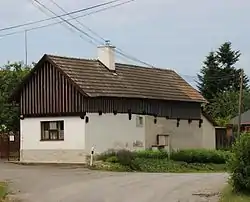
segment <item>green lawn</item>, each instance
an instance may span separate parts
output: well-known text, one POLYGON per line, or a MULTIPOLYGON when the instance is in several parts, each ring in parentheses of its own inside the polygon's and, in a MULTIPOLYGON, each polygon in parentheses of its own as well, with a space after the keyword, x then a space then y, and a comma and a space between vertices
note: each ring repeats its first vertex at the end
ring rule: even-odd
POLYGON ((2 202, 6 196, 7 194, 7 184, 3 182, 0 182, 0 202, 2 202))
POLYGON ((227 186, 223 191, 221 197, 220 202, 250 202, 250 195, 240 194, 233 193, 230 186, 227 186))

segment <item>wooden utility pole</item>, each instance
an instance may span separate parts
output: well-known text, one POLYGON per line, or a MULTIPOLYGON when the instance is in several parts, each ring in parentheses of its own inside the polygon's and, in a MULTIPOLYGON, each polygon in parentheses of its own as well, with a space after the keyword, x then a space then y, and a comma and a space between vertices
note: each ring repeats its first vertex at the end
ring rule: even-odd
POLYGON ((25 64, 27 68, 28 62, 28 53, 27 40, 27 30, 24 31, 25 39, 25 64))
POLYGON ((237 134, 238 138, 240 136, 241 128, 241 119, 242 109, 242 105, 243 89, 243 83, 244 71, 245 70, 241 69, 240 78, 240 87, 239 98, 239 102, 238 117, 238 126, 237 130, 238 129, 237 134))

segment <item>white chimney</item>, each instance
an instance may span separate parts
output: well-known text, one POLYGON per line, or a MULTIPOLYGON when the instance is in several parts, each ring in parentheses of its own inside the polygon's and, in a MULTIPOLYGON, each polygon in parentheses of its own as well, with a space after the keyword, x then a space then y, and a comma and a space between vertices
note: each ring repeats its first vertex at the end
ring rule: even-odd
POLYGON ((109 41, 106 41, 106 44, 98 47, 98 57, 99 61, 103 63, 109 70, 114 71, 115 71, 115 46, 112 46, 109 41))

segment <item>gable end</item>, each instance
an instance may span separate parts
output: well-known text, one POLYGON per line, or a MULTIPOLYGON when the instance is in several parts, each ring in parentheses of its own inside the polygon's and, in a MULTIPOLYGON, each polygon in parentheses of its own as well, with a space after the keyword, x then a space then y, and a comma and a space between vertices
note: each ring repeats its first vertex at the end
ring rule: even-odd
POLYGON ((45 55, 42 59, 25 79, 17 91, 15 97, 19 96, 20 107, 22 115, 26 115, 39 116, 45 114, 58 114, 75 113, 80 111, 80 104, 82 100, 86 96, 78 86, 58 67, 48 60, 45 55))

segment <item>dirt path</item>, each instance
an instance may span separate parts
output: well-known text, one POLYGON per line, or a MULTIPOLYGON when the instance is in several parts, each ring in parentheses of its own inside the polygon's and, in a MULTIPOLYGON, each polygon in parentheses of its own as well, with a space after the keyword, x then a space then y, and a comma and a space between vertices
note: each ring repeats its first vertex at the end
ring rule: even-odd
POLYGON ((25 166, 0 163, 0 180, 8 180, 15 193, 16 197, 20 198, 25 202, 66 202, 70 201, 75 202, 118 202, 161 202, 165 201, 174 202, 218 202, 218 192, 224 185, 227 178, 227 174, 164 174, 142 173, 117 173, 90 171, 82 168, 63 168, 43 166, 25 166))

